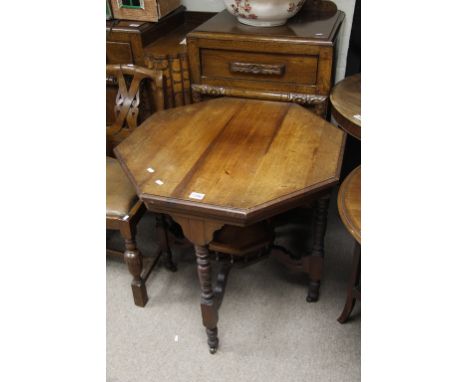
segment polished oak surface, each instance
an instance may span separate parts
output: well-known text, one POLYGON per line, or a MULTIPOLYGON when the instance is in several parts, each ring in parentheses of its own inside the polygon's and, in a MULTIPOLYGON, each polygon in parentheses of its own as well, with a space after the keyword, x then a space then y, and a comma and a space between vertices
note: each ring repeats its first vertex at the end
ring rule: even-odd
POLYGON ((328 7, 324 12, 314 12, 304 9, 284 26, 267 28, 254 27, 241 24, 227 11, 221 12, 204 23, 187 35, 187 50, 189 58, 192 94, 194 102, 217 96, 224 96, 296 103, 308 107, 322 117, 327 117, 328 97, 333 83, 335 59, 338 55, 338 34, 344 18, 344 13, 328 7))
POLYGON ((361 136, 361 74, 357 74, 346 78, 340 82, 333 88, 330 96, 330 100, 332 105, 332 111, 333 115, 341 127, 347 132, 359 140, 361 136))
POLYGON ((341 219, 348 230, 359 244, 361 243, 361 166, 352 171, 341 185, 338 196, 338 208, 341 219))
POLYGON ((116 148, 116 153, 137 190, 140 197, 150 209, 170 213, 188 214, 236 225, 247 225, 305 203, 314 193, 338 183, 345 138, 345 134, 339 129, 296 104, 231 98, 220 98, 196 104, 157 113, 144 122, 134 133, 116 148))
POLYGON ((212 17, 216 15, 216 13, 210 12, 198 12, 186 11, 184 14, 185 18, 183 24, 169 31, 161 37, 145 47, 145 55, 152 55, 156 57, 163 56, 170 56, 175 57, 179 54, 185 54, 187 50, 187 47, 185 39, 188 33, 212 17))
POLYGON ((332 14, 323 15, 318 13, 301 11, 298 15, 288 21, 286 25, 275 27, 261 28, 245 25, 240 23, 226 10, 224 10, 204 24, 195 29, 191 34, 196 37, 200 31, 200 37, 204 37, 206 33, 216 33, 218 37, 223 39, 228 38, 229 35, 234 36, 242 35, 244 39, 253 39, 258 40, 271 37, 288 39, 297 41, 303 39, 309 40, 313 37, 317 44, 332 45, 333 41, 341 23, 344 18, 344 13, 340 11, 336 11, 332 14))
POLYGON ((231 237, 245 234, 245 230, 237 230, 228 225, 246 226, 255 232, 254 223, 318 198, 315 217, 314 242, 312 252, 308 258, 310 280, 309 301, 317 301, 323 258, 323 240, 326 224, 326 208, 328 204, 327 190, 338 182, 346 133, 296 104, 253 100, 226 97, 159 112, 148 119, 114 150, 117 156, 146 206, 152 211, 167 213, 180 225, 186 238, 194 244, 201 293, 200 302, 203 324, 206 330, 210 352, 215 353, 218 347, 218 312, 224 292, 230 265, 222 266, 213 288, 209 244, 215 250, 221 250, 232 255, 241 255, 250 250, 267 250, 271 240, 268 234, 261 238, 256 232, 252 241, 247 237, 238 240, 236 248, 231 245, 231 237))

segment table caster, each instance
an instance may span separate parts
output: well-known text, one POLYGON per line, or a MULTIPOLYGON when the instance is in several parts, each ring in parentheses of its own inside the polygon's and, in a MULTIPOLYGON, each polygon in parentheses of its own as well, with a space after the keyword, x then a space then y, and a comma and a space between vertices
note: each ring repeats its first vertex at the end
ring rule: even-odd
POLYGON ((211 348, 210 346, 209 350, 210 354, 215 354, 217 350, 217 348, 211 348))

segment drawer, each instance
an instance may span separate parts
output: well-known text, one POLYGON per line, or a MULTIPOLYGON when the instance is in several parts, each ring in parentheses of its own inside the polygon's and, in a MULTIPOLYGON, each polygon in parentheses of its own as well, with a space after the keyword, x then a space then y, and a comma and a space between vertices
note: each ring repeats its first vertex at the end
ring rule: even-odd
POLYGON ((217 85, 225 84, 248 88, 281 89, 292 91, 304 90, 316 86, 317 79, 319 55, 304 55, 258 52, 234 51, 200 48, 200 72, 203 83, 217 85))

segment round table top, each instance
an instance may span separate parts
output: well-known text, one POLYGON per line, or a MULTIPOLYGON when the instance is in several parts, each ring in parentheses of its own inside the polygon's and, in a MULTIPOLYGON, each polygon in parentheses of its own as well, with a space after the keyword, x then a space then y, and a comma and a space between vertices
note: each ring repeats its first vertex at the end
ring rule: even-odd
POLYGON ((340 216, 347 229, 353 236, 358 243, 361 243, 361 166, 359 166, 348 175, 340 187, 338 195, 338 208, 340 216))
POLYGON ((340 126, 349 134, 360 140, 361 138, 361 74, 356 74, 346 78, 340 82, 333 88, 330 96, 330 100, 332 107, 332 113, 340 126))

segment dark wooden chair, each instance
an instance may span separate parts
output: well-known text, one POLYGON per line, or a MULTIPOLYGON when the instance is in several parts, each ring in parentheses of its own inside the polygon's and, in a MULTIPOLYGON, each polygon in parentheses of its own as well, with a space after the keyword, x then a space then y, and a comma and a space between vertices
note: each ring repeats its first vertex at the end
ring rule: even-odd
MULTIPOLYGON (((107 85, 117 87, 115 109, 115 115, 110 125, 106 129, 107 146, 106 153, 106 228, 110 230, 118 230, 125 240, 125 250, 123 257, 133 278, 131 285, 135 304, 144 307, 148 299, 145 282, 152 270, 163 254, 165 254, 165 267, 173 271, 177 270, 172 261, 172 256, 168 240, 167 227, 164 215, 157 215, 157 232, 160 250, 156 257, 148 258, 145 265, 141 254, 136 245, 135 239, 137 223, 146 211, 146 207, 139 199, 133 186, 113 154, 112 149, 128 136, 142 121, 141 108, 146 106, 147 114, 164 109, 163 75, 161 71, 156 71, 131 65, 106 65, 107 85), (142 101, 146 101, 146 105, 142 105, 142 101)), ((122 256, 122 253, 111 249, 107 249, 107 255, 113 255, 122 256)))

